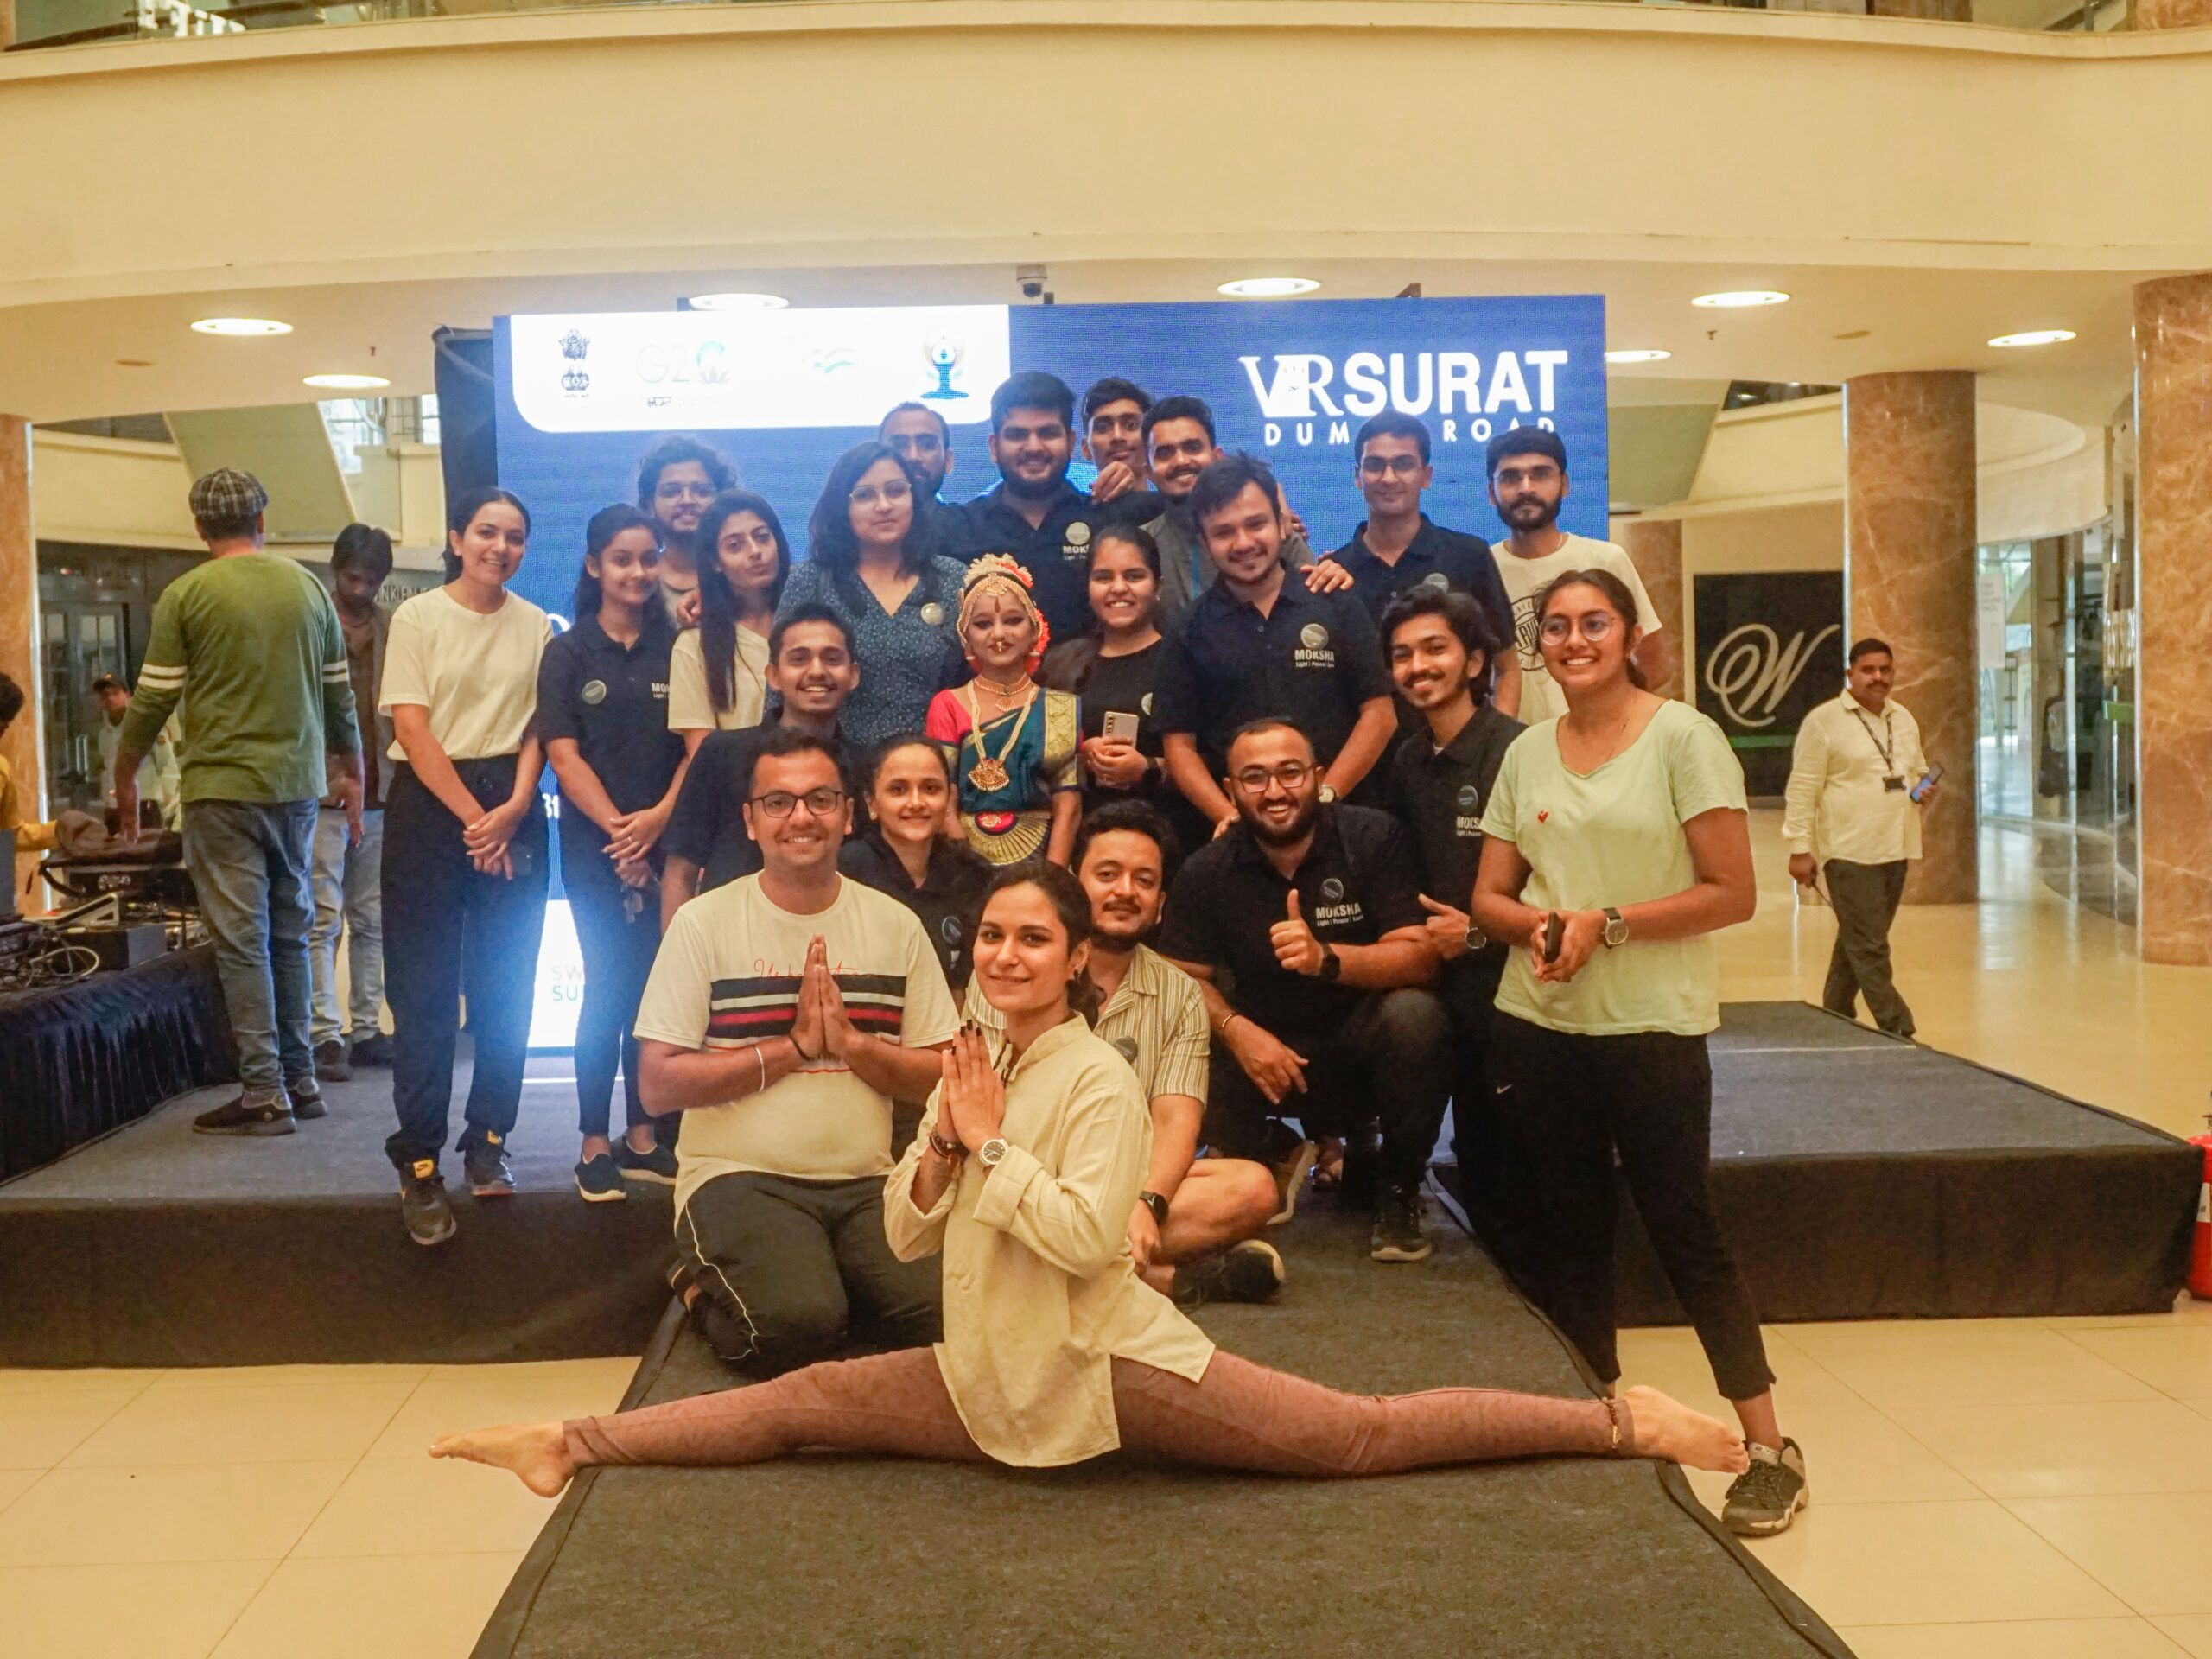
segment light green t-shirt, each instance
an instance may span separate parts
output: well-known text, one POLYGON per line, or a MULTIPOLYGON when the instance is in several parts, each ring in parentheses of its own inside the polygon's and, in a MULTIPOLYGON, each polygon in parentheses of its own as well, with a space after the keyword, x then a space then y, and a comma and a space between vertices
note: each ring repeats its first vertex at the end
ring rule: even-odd
MULTIPOLYGON (((1485 836, 1512 842, 1532 868, 1522 899, 1539 910, 1573 911, 1618 907, 1670 896, 1694 886, 1696 876, 1682 824, 1714 809, 1745 809, 1742 769, 1717 724, 1682 702, 1662 705, 1632 745, 1585 777, 1570 771, 1560 758, 1554 720, 1534 725, 1510 744, 1500 768, 1482 824, 1485 836)), ((1548 1028, 1597 1036, 1658 1031, 1699 1036, 1719 1026, 1718 968, 1709 936, 1678 940, 1631 940, 1615 950, 1600 947, 1571 982, 1540 985, 1525 948, 1514 950, 1495 1003, 1500 1010, 1548 1028)))

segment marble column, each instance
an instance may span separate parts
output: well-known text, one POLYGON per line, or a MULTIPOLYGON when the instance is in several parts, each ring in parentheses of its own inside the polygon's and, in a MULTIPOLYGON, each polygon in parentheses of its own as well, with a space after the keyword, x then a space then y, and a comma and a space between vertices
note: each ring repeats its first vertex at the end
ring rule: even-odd
POLYGON ((1975 775, 1978 709, 1975 554, 1977 525, 1975 379, 1971 371, 1933 371, 1869 375, 1849 380, 1844 386, 1847 632, 1851 639, 1878 636, 1891 645, 1897 667, 1894 696, 1916 717, 1929 759, 1946 766, 1946 779, 1923 817, 1923 857, 1915 864, 1905 891, 1906 903, 1972 903, 1978 899, 1975 775))
MULTIPOLYGON (((20 810, 26 821, 43 821, 43 767, 36 556, 31 510, 29 426, 22 419, 0 415, 0 671, 14 680, 25 695, 25 705, 0 742, 16 783, 20 810)), ((14 883, 19 905, 24 902, 20 878, 14 883)))
POLYGON ((2212 25, 2212 0, 2136 0, 2133 14, 2133 25, 2137 29, 2149 30, 2212 25))
POLYGON ((1660 633, 1638 650, 1638 661, 1652 681, 1651 689, 1662 696, 1675 700, 1685 696, 1683 608, 1682 525, 1679 519, 1636 518, 1624 522, 1621 540, 1646 590, 1662 627, 1660 633))
POLYGON ((2139 639, 2135 697, 2139 839, 2139 950, 2145 961, 2212 965, 2212 658, 2206 653, 2206 616, 2212 612, 2212 272, 2145 282, 2134 289, 2138 456, 2137 599, 2139 639))

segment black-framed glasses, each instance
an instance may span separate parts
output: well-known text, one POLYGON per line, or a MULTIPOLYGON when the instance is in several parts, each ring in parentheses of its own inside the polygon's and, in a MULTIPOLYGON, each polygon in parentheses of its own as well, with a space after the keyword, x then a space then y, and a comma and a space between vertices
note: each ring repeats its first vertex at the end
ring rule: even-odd
POLYGON ((1364 476, 1379 478, 1389 474, 1402 478, 1411 478, 1424 464, 1417 454, 1402 454, 1389 456, 1372 455, 1363 457, 1359 469, 1364 476))
POLYGON ((1233 774, 1234 780, 1240 788, 1255 794, 1263 793, 1271 782, 1279 784, 1287 790, 1295 789, 1310 775, 1319 771, 1319 766, 1294 760, 1281 763, 1272 769, 1255 766, 1244 768, 1233 774))
POLYGON ((785 791, 772 791, 751 798, 750 804, 768 818, 780 820, 789 817, 802 803, 810 816, 822 819, 833 814, 848 798, 842 791, 824 786, 800 794, 785 791))

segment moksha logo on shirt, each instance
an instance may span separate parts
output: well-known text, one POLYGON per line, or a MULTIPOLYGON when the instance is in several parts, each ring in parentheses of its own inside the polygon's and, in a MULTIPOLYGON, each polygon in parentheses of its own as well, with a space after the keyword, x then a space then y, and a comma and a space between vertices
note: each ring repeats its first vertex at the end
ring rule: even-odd
POLYGON ((1341 360, 1320 353, 1276 353, 1268 370, 1261 354, 1238 357, 1262 420, 1262 442, 1272 448, 1288 440, 1304 448, 1319 440, 1328 446, 1350 447, 1355 424, 1389 408, 1410 415, 1430 417, 1431 429, 1441 443, 1487 442, 1495 431, 1523 425, 1523 416, 1550 430, 1558 401, 1557 373, 1572 358, 1563 348, 1499 352, 1491 359, 1485 385, 1482 357, 1471 351, 1389 352, 1354 351, 1341 360))
POLYGON ((1300 646, 1294 652, 1294 666, 1333 669, 1337 661, 1336 653, 1330 644, 1330 635, 1325 626, 1317 622, 1305 625, 1300 633, 1300 646))

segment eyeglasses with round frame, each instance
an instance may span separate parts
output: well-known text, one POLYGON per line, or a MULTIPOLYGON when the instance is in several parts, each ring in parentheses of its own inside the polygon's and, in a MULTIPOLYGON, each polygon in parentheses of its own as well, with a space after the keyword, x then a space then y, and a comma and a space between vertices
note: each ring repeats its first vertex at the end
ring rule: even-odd
MULTIPOLYGON (((1579 631, 1584 639, 1594 644, 1606 639, 1618 625, 1618 620, 1610 611, 1590 612, 1579 620, 1579 631)), ((1564 642, 1578 629, 1578 620, 1562 615, 1548 615, 1543 619, 1540 630, 1541 639, 1554 644, 1564 642)))
POLYGON ((897 505, 911 499, 913 493, 911 484, 902 480, 887 481, 880 486, 863 484, 856 486, 849 493, 849 501, 854 505, 865 507, 877 505, 879 501, 892 505, 897 505))
POLYGON ((807 791, 803 795, 784 791, 771 791, 750 798, 748 803, 769 818, 778 820, 788 818, 799 805, 804 804, 810 815, 817 818, 826 818, 836 811, 848 798, 842 791, 825 786, 807 791))
POLYGON ((1294 790, 1310 776, 1320 771, 1318 765, 1293 760, 1280 763, 1272 769, 1255 766, 1244 768, 1233 774, 1233 781, 1241 788, 1252 794, 1263 793, 1270 783, 1279 784, 1287 790, 1294 790))

